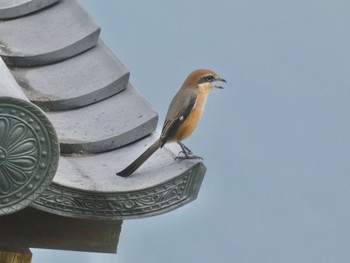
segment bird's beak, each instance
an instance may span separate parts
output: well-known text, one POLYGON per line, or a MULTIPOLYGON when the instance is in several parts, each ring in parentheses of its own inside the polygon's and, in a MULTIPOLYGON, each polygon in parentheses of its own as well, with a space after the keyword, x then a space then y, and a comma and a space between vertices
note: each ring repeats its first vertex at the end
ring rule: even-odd
MULTIPOLYGON (((215 83, 217 81, 226 83, 226 80, 222 78, 218 77, 215 79, 215 83)), ((213 87, 221 89, 225 89, 221 86, 219 85, 213 85, 213 87)))

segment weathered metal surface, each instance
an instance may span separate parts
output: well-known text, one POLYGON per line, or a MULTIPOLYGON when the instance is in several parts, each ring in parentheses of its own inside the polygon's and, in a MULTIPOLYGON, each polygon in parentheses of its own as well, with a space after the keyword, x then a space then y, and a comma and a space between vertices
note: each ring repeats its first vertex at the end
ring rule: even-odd
POLYGON ((177 208, 195 199, 197 195, 206 169, 202 162, 195 160, 174 160, 180 150, 177 144, 170 144, 157 152, 131 176, 127 178, 116 176, 116 172, 122 169, 142 151, 152 143, 158 135, 153 135, 122 149, 94 155, 76 155, 61 158, 56 177, 50 187, 31 205, 39 209, 61 215, 82 218, 119 219, 138 218, 157 215, 177 208))
POLYGON ((14 18, 28 14, 37 11, 50 5, 58 1, 59 0, 4 0, 0 1, 0 19, 7 19, 14 18))
POLYGON ((37 67, 31 67, 13 68, 12 72, 15 77, 29 99, 34 103, 47 110, 67 110, 88 105, 102 100, 118 93, 126 88, 129 80, 129 72, 121 62, 104 43, 100 40, 95 47, 77 56, 58 63, 37 67))
POLYGON ((1 59, 0 60, 0 74, 2 77, 0 84, 0 215, 12 213, 27 206, 35 200, 46 188, 51 182, 57 170, 59 154, 59 147, 56 134, 46 115, 39 108, 28 101, 23 99, 23 94, 1 59))
POLYGON ((4 216, 0 217, 0 248, 16 248, 20 247, 43 248, 82 251, 116 253, 121 227, 122 221, 118 220, 86 220, 64 217, 51 214, 32 208, 28 207, 14 214, 4 216))
POLYGON ((15 19, 4 21, 0 24, 0 54, 8 65, 17 66, 35 66, 53 63, 66 59, 87 50, 96 44, 100 33, 100 28, 96 25, 88 14, 80 4, 75 0, 63 0, 58 3, 33 14, 15 19))

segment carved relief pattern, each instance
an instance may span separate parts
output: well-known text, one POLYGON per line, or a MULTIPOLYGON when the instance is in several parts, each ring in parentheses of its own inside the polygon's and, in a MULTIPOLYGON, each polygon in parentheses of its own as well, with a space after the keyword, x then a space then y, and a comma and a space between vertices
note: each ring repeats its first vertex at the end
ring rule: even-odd
POLYGON ((100 194, 69 189, 53 183, 32 205, 37 208, 58 214, 84 218, 88 217, 93 218, 111 218, 115 219, 134 218, 154 215, 166 212, 184 204, 195 198, 204 174, 197 169, 193 168, 180 176, 163 184, 150 188, 133 192, 107 193, 100 194))
POLYGON ((0 117, 0 195, 4 196, 14 191, 21 187, 28 181, 29 177, 28 175, 34 170, 38 161, 38 144, 35 138, 35 135, 32 130, 22 123, 13 118, 0 117))
POLYGON ((58 144, 56 135, 46 117, 39 109, 27 102, 10 98, 1 97, 0 100, 0 214, 5 214, 13 212, 29 204, 44 190, 40 188, 44 186, 47 187, 48 183, 51 182, 57 168, 58 162, 58 144))

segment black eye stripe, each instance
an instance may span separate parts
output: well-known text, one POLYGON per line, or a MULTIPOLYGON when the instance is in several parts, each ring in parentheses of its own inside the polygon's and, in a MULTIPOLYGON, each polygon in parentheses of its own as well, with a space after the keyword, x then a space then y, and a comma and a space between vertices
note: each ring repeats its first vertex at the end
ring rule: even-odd
POLYGON ((213 75, 206 75, 204 76, 199 79, 198 84, 209 82, 211 82, 215 79, 213 75))

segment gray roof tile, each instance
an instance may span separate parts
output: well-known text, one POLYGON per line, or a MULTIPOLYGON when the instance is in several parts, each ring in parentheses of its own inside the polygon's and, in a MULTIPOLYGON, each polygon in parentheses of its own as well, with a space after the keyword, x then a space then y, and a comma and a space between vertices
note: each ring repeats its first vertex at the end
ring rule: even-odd
POLYGON ((89 15, 79 3, 75 0, 62 0, 57 4, 28 16, 21 17, 16 19, 5 21, 0 24, 0 54, 8 65, 17 66, 36 66, 60 61, 78 54, 94 46, 97 42, 99 35, 100 29, 93 21, 89 15))
POLYGON ((0 74, 1 78, 0 85, 0 97, 9 96, 15 97, 24 100, 29 101, 23 91, 19 88, 17 83, 15 79, 11 74, 10 71, 0 56, 0 74))
POLYGON ((182 149, 176 144, 170 144, 165 146, 157 152, 132 176, 128 178, 119 177, 114 174, 134 159, 135 152, 141 152, 154 141, 160 134, 155 134, 137 142, 121 150, 110 151, 96 155, 74 155, 61 158, 57 174, 51 187, 33 203, 34 207, 57 214, 81 218, 115 219, 136 218, 161 214, 177 208, 195 199, 198 193, 206 168, 199 160, 174 161, 174 156, 182 149))
POLYGON ((134 88, 129 83, 129 87, 124 91, 107 99, 89 106, 70 111, 48 112, 48 116, 56 130, 61 144, 61 153, 72 153, 82 151, 95 153, 114 149, 125 145, 140 139, 148 135, 156 129, 157 119, 157 114, 151 108, 148 102, 146 102, 134 88))
POLYGON ((38 67, 29 67, 13 68, 12 72, 30 100, 36 104, 47 110, 66 110, 84 106, 102 100, 118 93, 126 88, 129 80, 129 72, 121 62, 104 43, 100 40, 95 47, 77 56, 57 63, 38 67))
POLYGON ((59 154, 59 145, 55 131, 44 112, 39 108, 31 103, 25 96, 1 58, 0 59, 0 74, 1 78, 0 85, 0 215, 13 213, 30 205, 41 193, 45 191, 55 175, 58 166, 59 154))
POLYGON ((50 5, 58 1, 59 0, 2 0, 0 3, 0 19, 8 19, 17 17, 21 16, 37 11, 50 5))
MULTIPOLYGON (((26 96, 44 109, 58 136, 62 153, 57 173, 52 184, 41 189, 42 193, 32 205, 42 210, 62 215, 83 218, 111 218, 116 219, 131 218, 155 215, 174 209, 196 198, 206 167, 198 160, 190 160, 174 161, 174 157, 180 150, 177 144, 167 145, 157 152, 128 179, 117 177, 115 173, 124 168, 160 135, 155 132, 158 117, 149 104, 129 83, 129 72, 104 44, 98 40, 100 29, 76 0, 61 0, 55 4, 31 14, 14 19, 0 22, 0 55, 11 69, 17 81, 26 93, 18 92, 13 96, 21 96, 29 103, 26 96)), ((0 84, 0 96, 7 96, 2 91, 11 90, 11 85, 18 87, 4 64, 0 63, 0 75, 3 68, 6 72, 0 84)))

